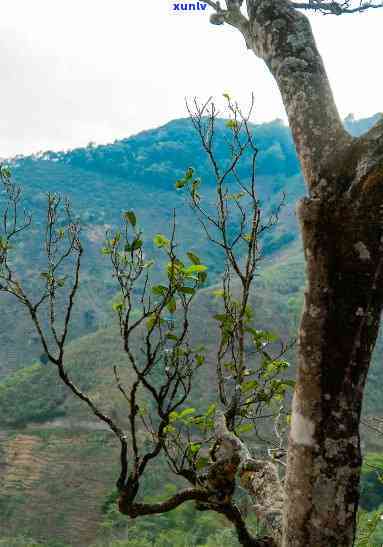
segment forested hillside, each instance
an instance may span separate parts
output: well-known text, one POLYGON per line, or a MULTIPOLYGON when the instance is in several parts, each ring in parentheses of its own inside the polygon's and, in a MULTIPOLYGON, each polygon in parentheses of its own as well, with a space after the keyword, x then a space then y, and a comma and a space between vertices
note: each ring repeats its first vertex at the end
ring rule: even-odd
MULTIPOLYGON (((33 227, 27 238, 19 241, 14 265, 34 295, 38 295, 44 263, 41 240, 47 192, 59 192, 68 196, 83 225, 84 257, 79 296, 71 329, 67 357, 68 369, 81 388, 94 397, 105 411, 112 412, 123 426, 126 422, 126 402, 114 384, 112 365, 125 362, 112 305, 117 289, 108 261, 101 253, 106 231, 117 224, 123 210, 134 209, 151 257, 157 260, 152 274, 159 277, 163 264, 158 260, 152 240, 155 233, 169 233, 173 208, 177 219, 177 237, 182 251, 191 250, 201 256, 209 271, 208 284, 199 294, 192 311, 192 340, 207 347, 207 364, 195 384, 194 399, 201 407, 211 403, 214 372, 216 325, 212 318, 219 305, 212 292, 222 272, 222 256, 207 241, 182 192, 175 189, 175 181, 192 165, 202 180, 201 194, 212 208, 213 178, 196 133, 188 119, 180 119, 109 145, 87 147, 61 153, 48 151, 29 157, 18 157, 9 161, 14 177, 24 188, 24 206, 33 212, 33 227)), ((70 395, 57 378, 56 370, 45 362, 39 341, 25 313, 12 298, 1 294, 0 361, 0 413, 2 418, 0 456, 0 538, 5 537, 3 546, 48 544, 52 547, 90 545, 108 545, 109 538, 125 537, 126 521, 116 515, 111 504, 118 457, 114 439, 89 416, 88 410, 70 395), (16 536, 34 538, 23 543, 9 543, 16 536)), ((277 226, 262 238, 263 258, 252 297, 257 327, 273 331, 285 340, 295 335, 303 299, 305 273, 294 208, 297 200, 305 191, 289 129, 279 120, 253 127, 258 150, 257 187, 265 218, 277 207, 285 193, 285 203, 277 226)), ((132 529, 136 547, 147 547, 164 531, 163 545, 183 545, 181 536, 190 533, 194 512, 184 509, 175 516, 146 519, 132 529), (182 523, 179 537, 171 536, 173 517, 182 523)), ((383 351, 383 342, 380 336, 369 378, 365 411, 383 416, 383 404, 379 387, 383 379, 380 363, 383 351)), ((230 531, 218 529, 211 515, 199 521, 196 545, 234 545, 230 531)), ((345 119, 345 126, 353 135, 365 131, 378 119, 378 115, 365 120, 345 119)), ((154 468, 147 490, 154 491, 157 483, 173 485, 167 470, 154 468)), ((223 162, 227 156, 225 140, 226 127, 222 119, 218 128, 217 155, 223 162)), ((372 436, 366 434, 365 441, 371 449, 377 446, 372 436)), ((239 174, 246 178, 248 168, 245 161, 239 174)), ((129 382, 129 369, 122 372, 129 382)), ((294 350, 288 356, 294 365, 294 350)))
MULTIPOLYGON (((41 252, 41 231, 43 226, 47 192, 61 192, 69 197, 84 226, 83 232, 86 248, 82 277, 80 301, 76 308, 71 336, 76 337, 91 332, 101 326, 107 326, 110 320, 110 308, 105 304, 113 297, 115 289, 108 273, 107 266, 100 253, 106 230, 117 223, 122 211, 130 208, 135 210, 145 232, 144 236, 150 242, 154 233, 169 230, 173 207, 177 212, 177 221, 181 244, 186 248, 193 246, 209 265, 210 283, 220 272, 217 250, 208 245, 182 194, 175 191, 174 183, 189 165, 194 166, 203 182, 203 192, 208 202, 212 189, 212 174, 196 133, 188 119, 171 121, 166 125, 108 145, 87 147, 63 153, 44 152, 28 157, 17 157, 10 162, 16 180, 24 187, 24 207, 33 212, 34 224, 28 242, 20 242, 17 258, 20 268, 37 290, 37 272, 42 271, 44 264, 41 252)), ((256 142, 259 149, 257 165, 257 185, 265 215, 280 202, 282 191, 286 193, 286 207, 282 210, 281 221, 272 233, 268 233, 263 242, 264 254, 269 255, 295 241, 298 233, 294 213, 295 202, 305 191, 289 129, 278 121, 255 127, 256 142)), ((23 311, 10 300, 3 300, 2 307, 5 324, 13 323, 12 330, 0 329, 0 369, 3 375, 22 366, 25 359, 38 358, 40 354, 40 345, 23 311)), ((358 134, 376 122, 377 116, 364 120, 346 119, 346 127, 352 134, 358 134)), ((217 148, 217 158, 226 158, 227 148, 224 141, 225 127, 222 120, 217 148)), ((242 163, 240 174, 246 177, 246 162, 242 163)))
MULTIPOLYGON (((156 232, 169 232, 173 207, 176 211, 179 240, 183 248, 192 248, 203 257, 209 268, 211 284, 220 272, 219 254, 215 248, 207 245, 198 223, 186 202, 184 193, 175 191, 175 182, 188 167, 193 165, 202 181, 203 194, 208 204, 213 182, 207 159, 189 119, 171 121, 161 128, 143 132, 136 136, 104 146, 91 146, 65 153, 47 152, 24 158, 15 158, 11 163, 15 179, 24 187, 24 206, 33 213, 32 237, 20 242, 17 255, 18 266, 37 291, 38 275, 44 268, 44 258, 41 253, 41 235, 45 217, 46 192, 59 192, 68 196, 82 222, 85 253, 83 264, 80 301, 77 306, 71 334, 76 337, 93 331, 100 326, 107 326, 110 319, 108 301, 113 298, 115 287, 108 273, 108 267, 100 252, 107 228, 117 225, 124 210, 133 209, 136 213, 146 241, 150 243, 156 232)), ((259 159, 257 165, 259 197, 264 205, 265 215, 280 202, 282 188, 286 193, 286 203, 280 223, 264 242, 265 255, 274 252, 296 239, 297 231, 293 209, 296 198, 305 192, 288 128, 278 121, 256 127, 256 141, 259 148, 259 159)), ((14 328, 10 331, 4 328, 0 332, 0 371, 7 372, 19 368, 25 358, 37 358, 40 354, 39 344, 22 311, 10 300, 3 301, 5 323, 12 321, 14 328)), ((224 141, 226 129, 222 120, 218 133, 217 157, 221 159, 227 156, 227 147, 224 141)), ((244 161, 239 175, 246 176, 247 167, 244 161)))

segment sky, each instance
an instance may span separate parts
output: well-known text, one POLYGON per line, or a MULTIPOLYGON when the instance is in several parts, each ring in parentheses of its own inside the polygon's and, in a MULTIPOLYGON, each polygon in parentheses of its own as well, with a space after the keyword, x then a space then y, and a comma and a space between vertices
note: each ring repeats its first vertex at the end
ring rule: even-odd
MULTIPOLYGON (((223 92, 228 92, 244 105, 248 104, 251 93, 255 95, 254 121, 261 122, 286 117, 278 89, 264 64, 248 51, 239 32, 226 25, 217 27, 209 24, 207 12, 174 12, 171 0, 2 0, 0 24, 0 158, 45 150, 61 150, 87 145, 90 141, 98 143, 110 142, 165 123, 172 119, 186 116, 185 97, 197 96, 203 99, 213 96, 220 102, 223 92)), ((365 117, 383 111, 381 62, 383 10, 374 10, 370 13, 337 17, 316 15, 310 17, 319 49, 326 65, 336 101, 342 116, 352 113, 357 117, 365 117)))

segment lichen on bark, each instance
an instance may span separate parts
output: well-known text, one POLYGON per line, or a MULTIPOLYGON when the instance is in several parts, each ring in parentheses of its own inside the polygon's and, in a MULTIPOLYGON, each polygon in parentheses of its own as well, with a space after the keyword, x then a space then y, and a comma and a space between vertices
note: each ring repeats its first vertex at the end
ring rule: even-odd
POLYGON ((292 417, 285 488, 283 547, 351 547, 354 538, 361 460, 359 436, 359 423, 364 387, 373 348, 375 344, 383 303, 383 228, 382 215, 383 193, 383 120, 362 137, 352 138, 345 130, 337 110, 325 69, 306 16, 296 10, 288 0, 247 0, 247 19, 228 4, 224 20, 242 32, 249 48, 264 61, 275 79, 283 99, 309 195, 301 200, 297 208, 306 262, 307 285, 299 335, 298 370, 292 417))

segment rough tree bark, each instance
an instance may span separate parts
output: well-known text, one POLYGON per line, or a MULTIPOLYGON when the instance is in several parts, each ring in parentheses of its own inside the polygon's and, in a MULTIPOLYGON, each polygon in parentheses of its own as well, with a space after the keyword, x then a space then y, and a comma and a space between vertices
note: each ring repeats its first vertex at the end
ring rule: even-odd
POLYGON ((282 513, 284 492, 275 464, 268 461, 253 459, 246 445, 232 432, 228 428, 224 411, 217 411, 215 422, 215 437, 219 447, 215 454, 215 463, 211 465, 205 478, 205 486, 198 485, 194 480, 194 487, 183 490, 164 501, 156 503, 138 503, 134 501, 135 493, 134 484, 129 485, 119 497, 119 508, 120 512, 134 518, 139 516, 157 514, 171 511, 186 501, 194 501, 201 504, 199 508, 208 508, 226 516, 229 521, 233 523, 236 529, 239 542, 246 547, 279 547, 282 537, 282 513), (258 518, 268 528, 268 537, 256 538, 249 533, 240 511, 232 500, 237 475, 239 477, 241 486, 246 490, 254 502, 254 507, 258 518))
POLYGON ((283 547, 350 547, 354 541, 361 461, 359 426, 364 387, 372 353, 377 337, 383 301, 382 281, 383 241, 382 209, 383 199, 383 121, 378 122, 367 134, 359 138, 353 138, 346 133, 335 105, 328 79, 307 18, 286 0, 247 0, 247 18, 240 10, 240 2, 228 0, 224 10, 214 2, 207 1, 216 10, 212 23, 225 22, 237 28, 243 34, 248 48, 264 61, 276 80, 283 99, 309 195, 300 201, 297 211, 301 226, 307 273, 305 300, 299 333, 298 377, 294 396, 285 488, 283 547))

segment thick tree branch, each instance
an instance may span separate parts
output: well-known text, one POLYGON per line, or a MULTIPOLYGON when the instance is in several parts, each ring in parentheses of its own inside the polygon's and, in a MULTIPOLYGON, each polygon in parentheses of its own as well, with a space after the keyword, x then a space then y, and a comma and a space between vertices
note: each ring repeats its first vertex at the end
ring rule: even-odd
POLYGON ((141 516, 157 514, 168 512, 176 508, 185 502, 192 500, 202 502, 209 502, 211 495, 209 492, 198 488, 189 488, 179 492, 173 496, 162 502, 152 503, 131 503, 130 499, 128 498, 122 493, 119 500, 119 508, 120 512, 134 518, 141 516))
POLYGON ((282 513, 284 493, 275 465, 270 462, 258 460, 254 460, 245 444, 232 432, 228 430, 226 423, 226 417, 222 411, 218 411, 216 416, 215 425, 215 436, 220 446, 219 451, 219 457, 237 459, 238 463, 237 471, 240 478, 241 485, 249 494, 255 503, 255 508, 257 516, 267 527, 272 535, 275 542, 279 545, 282 537, 282 513))
POLYGON ((130 496, 122 494, 119 499, 119 509, 122 514, 125 514, 132 518, 149 515, 160 514, 171 511, 188 501, 193 501, 202 503, 202 507, 211 509, 223 515, 235 526, 240 544, 246 547, 276 547, 274 540, 268 537, 260 538, 254 538, 248 531, 244 520, 238 508, 231 503, 217 503, 210 491, 197 488, 190 488, 181 491, 164 501, 155 503, 132 503, 130 496))
POLYGON ((241 12, 237 3, 226 2, 227 10, 221 15, 225 22, 238 29, 244 37, 248 48, 264 61, 273 75, 279 87, 286 110, 305 178, 310 191, 320 183, 323 166, 331 155, 346 147, 352 140, 345 130, 337 110, 323 63, 315 43, 307 17, 298 11, 286 0, 264 0, 257 2, 247 1, 248 20, 241 12))

